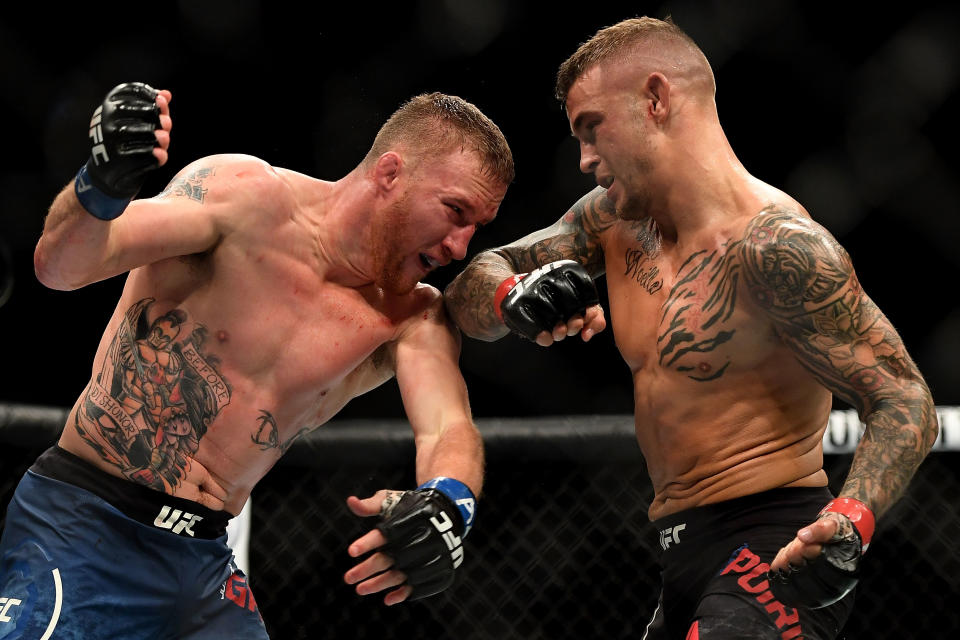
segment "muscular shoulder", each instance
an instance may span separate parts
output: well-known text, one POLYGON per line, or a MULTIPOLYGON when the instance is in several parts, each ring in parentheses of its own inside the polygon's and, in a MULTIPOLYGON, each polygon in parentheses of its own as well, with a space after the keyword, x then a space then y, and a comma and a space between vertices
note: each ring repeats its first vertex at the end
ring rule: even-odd
POLYGON ((409 318, 412 323, 433 322, 440 320, 445 321, 445 312, 442 293, 436 288, 427 284, 419 283, 408 297, 409 311, 409 318))
POLYGON ((287 182, 276 169, 266 162, 253 156, 238 154, 219 154, 198 159, 185 166, 170 182, 158 198, 185 198, 201 204, 208 203, 252 204, 270 202, 289 188, 287 182))
POLYGON ((432 339, 428 336, 451 335, 460 335, 450 320, 444 305, 443 295, 439 290, 430 285, 420 283, 408 296, 405 309, 406 319, 399 337, 400 341, 414 337, 418 339, 432 339))
POLYGON ((770 204, 746 224, 740 247, 740 253, 744 277, 754 302, 774 312, 787 315, 804 312, 833 300, 847 287, 856 285, 852 265, 848 254, 828 231, 809 217, 804 210, 770 204))

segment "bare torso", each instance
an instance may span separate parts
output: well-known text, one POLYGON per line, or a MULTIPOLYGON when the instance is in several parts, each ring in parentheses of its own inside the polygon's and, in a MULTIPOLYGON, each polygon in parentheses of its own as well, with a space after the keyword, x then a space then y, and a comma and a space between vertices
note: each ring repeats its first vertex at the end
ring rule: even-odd
POLYGON ((283 172, 278 192, 260 200, 273 209, 247 212, 246 221, 207 253, 165 260, 130 271, 121 297, 96 353, 90 382, 74 406, 59 444, 108 472, 217 509, 238 513, 253 487, 298 436, 328 421, 347 401, 393 376, 390 346, 408 321, 437 301, 438 292, 423 285, 404 298, 388 296, 372 285, 357 289, 329 282, 306 216, 301 215, 308 194, 315 194, 322 182, 283 172))
POLYGON ((742 212, 727 215, 688 244, 663 245, 650 234, 650 223, 618 222, 603 233, 611 320, 616 342, 633 375, 636 432, 656 494, 648 512, 652 520, 691 507, 784 486, 825 486, 821 441, 832 404, 831 393, 818 384, 777 336, 773 326, 755 306, 741 270, 739 248, 748 222, 771 202, 803 212, 801 207, 778 191, 759 189, 742 212))

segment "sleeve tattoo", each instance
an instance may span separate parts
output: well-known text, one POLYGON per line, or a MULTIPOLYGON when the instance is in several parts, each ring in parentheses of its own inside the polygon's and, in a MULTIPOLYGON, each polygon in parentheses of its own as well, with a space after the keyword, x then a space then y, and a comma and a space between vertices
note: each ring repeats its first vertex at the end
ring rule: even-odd
POLYGON ((494 340, 506 334, 507 330, 496 316, 493 307, 493 299, 496 289, 503 280, 514 274, 528 272, 550 262, 565 259, 575 260, 581 263, 594 278, 604 274, 604 257, 599 236, 618 220, 604 190, 598 188, 585 195, 554 225, 531 234, 511 244, 479 253, 445 290, 445 300, 448 310, 460 329, 472 337, 484 340, 494 340))
POLYGON ((866 427, 841 494, 868 503, 878 517, 897 500, 936 439, 938 428, 935 409, 928 387, 893 326, 871 299, 862 290, 848 254, 827 231, 809 219, 786 210, 770 207, 748 224, 742 247, 744 274, 753 301, 769 314, 781 339, 790 347, 800 362, 825 387, 857 410, 866 427))

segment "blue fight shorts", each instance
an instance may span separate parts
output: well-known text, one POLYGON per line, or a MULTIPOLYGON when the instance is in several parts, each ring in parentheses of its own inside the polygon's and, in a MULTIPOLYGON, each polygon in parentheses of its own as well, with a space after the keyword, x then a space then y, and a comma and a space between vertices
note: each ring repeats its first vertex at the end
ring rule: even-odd
POLYGON ((655 520, 652 524, 659 530, 662 589, 657 609, 642 639, 649 640, 824 640, 836 638, 852 610, 854 595, 852 591, 833 605, 815 610, 788 607, 776 600, 770 590, 766 574, 779 549, 791 541, 799 529, 813 522, 820 511, 833 497, 827 488, 781 488, 686 510, 655 520))
POLYGON ((264 639, 269 638, 244 574, 236 566, 224 531, 229 515, 111 476, 56 446, 44 453, 23 477, 10 501, 0 545, 0 640, 264 639), (55 469, 58 480, 39 472, 55 469), (93 479, 103 482, 93 491, 93 479))

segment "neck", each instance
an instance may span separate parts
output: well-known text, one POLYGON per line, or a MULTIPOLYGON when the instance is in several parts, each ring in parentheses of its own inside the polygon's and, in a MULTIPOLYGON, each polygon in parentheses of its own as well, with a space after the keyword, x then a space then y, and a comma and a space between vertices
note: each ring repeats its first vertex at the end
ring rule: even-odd
POLYGON ((372 260, 368 249, 371 238, 374 190, 367 180, 360 166, 330 186, 329 192, 318 205, 319 214, 314 220, 314 234, 319 258, 324 267, 324 279, 349 287, 356 288, 370 284, 374 281, 372 260))
POLYGON ((718 122, 705 124, 670 142, 671 153, 659 161, 655 172, 654 185, 658 182, 662 187, 655 192, 651 204, 651 215, 657 223, 665 241, 679 243, 721 219, 735 215, 739 210, 737 203, 742 197, 746 184, 751 178, 736 156, 718 122))

